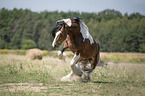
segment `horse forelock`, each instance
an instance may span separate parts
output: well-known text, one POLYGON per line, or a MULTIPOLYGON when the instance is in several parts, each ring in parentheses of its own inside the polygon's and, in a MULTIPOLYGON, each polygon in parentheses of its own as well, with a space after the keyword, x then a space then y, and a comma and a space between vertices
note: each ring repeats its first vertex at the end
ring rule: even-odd
POLYGON ((53 29, 51 33, 51 34, 54 38, 56 34, 59 30, 60 32, 60 30, 64 24, 67 24, 70 28, 72 24, 72 20, 75 20, 79 22, 80 20, 80 18, 78 17, 70 17, 72 18, 58 20, 56 23, 56 25, 53 29))
POLYGON ((62 21, 58 20, 56 23, 56 25, 53 29, 51 33, 54 38, 56 34, 60 29, 61 29, 64 24, 64 21, 62 21))
POLYGON ((60 20, 56 21, 58 22, 56 23, 63 22, 69 26, 70 28, 72 24, 72 20, 80 21, 79 20, 81 19, 78 17, 73 17, 69 18, 60 20))

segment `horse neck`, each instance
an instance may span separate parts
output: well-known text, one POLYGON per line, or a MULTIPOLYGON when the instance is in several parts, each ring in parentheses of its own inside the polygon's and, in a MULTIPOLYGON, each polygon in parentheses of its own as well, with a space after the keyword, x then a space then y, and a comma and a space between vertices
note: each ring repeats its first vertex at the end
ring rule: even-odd
POLYGON ((72 33, 67 35, 71 38, 70 39, 72 42, 81 38, 83 38, 81 33, 79 32, 74 32, 76 33, 71 32, 69 33, 72 33))

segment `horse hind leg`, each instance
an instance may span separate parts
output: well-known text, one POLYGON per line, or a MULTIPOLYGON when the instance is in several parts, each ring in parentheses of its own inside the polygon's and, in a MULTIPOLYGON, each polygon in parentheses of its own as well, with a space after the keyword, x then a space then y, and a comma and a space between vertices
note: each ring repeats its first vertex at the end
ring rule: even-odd
POLYGON ((98 64, 100 57, 100 53, 99 52, 93 57, 88 59, 88 60, 91 65, 91 66, 88 67, 84 66, 83 65, 82 70, 86 71, 91 72, 95 69, 97 64, 98 64))
POLYGON ((91 81, 91 72, 87 71, 83 71, 83 73, 81 77, 83 81, 91 81))
POLYGON ((91 79, 91 71, 92 73, 91 68, 86 67, 87 65, 87 61, 81 61, 80 63, 80 67, 83 73, 81 77, 83 80, 84 81, 90 81, 91 79))
POLYGON ((89 60, 91 64, 91 66, 87 67, 86 66, 87 64, 83 62, 82 61, 80 66, 81 68, 83 73, 81 77, 83 80, 84 81, 90 81, 91 79, 91 74, 94 69, 95 69, 97 64, 98 64, 99 58, 99 54, 100 53, 96 54, 95 58, 94 56, 93 59, 91 61, 89 60))
POLYGON ((97 55, 93 57, 93 62, 92 60, 91 67, 93 71, 95 69, 97 64, 98 64, 100 57, 100 53, 99 52, 96 54, 97 55))
POLYGON ((88 61, 81 61, 80 64, 81 62, 80 66, 81 70, 91 72, 92 71, 91 64, 93 60, 91 57, 88 61))

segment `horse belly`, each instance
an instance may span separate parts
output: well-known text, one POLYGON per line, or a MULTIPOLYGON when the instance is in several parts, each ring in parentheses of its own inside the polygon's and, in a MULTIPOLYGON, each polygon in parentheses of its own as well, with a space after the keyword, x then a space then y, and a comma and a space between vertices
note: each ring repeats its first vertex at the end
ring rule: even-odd
POLYGON ((96 44, 94 45, 86 46, 88 45, 85 46, 83 51, 81 52, 80 56, 83 58, 90 58, 95 56, 97 52, 97 48, 96 44))
MULTIPOLYGON (((79 44, 74 43, 76 44, 70 44, 69 47, 70 49, 73 53, 78 52, 76 53, 80 54, 81 58, 87 59, 95 56, 97 52, 97 46, 96 42, 92 44, 90 44, 90 42, 87 38, 85 41, 80 43, 79 41, 79 44)), ((78 42, 77 41, 77 43, 78 43, 78 42)))
POLYGON ((86 51, 85 51, 80 54, 81 58, 82 58, 88 59, 93 57, 97 54, 95 53, 97 52, 88 50, 86 51))

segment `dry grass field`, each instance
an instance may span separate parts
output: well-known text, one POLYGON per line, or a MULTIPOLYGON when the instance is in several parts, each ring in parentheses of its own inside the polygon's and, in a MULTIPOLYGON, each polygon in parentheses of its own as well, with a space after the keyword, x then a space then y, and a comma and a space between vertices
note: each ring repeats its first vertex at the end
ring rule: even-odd
POLYGON ((57 58, 57 55, 55 51, 53 52, 48 52, 44 51, 45 57, 41 60, 29 60, 29 59, 24 56, 26 55, 13 54, 13 52, 4 54, 3 55, 1 51, 0 58, 0 96, 55 96, 67 96, 65 95, 71 96, 69 95, 76 96, 118 96, 116 95, 125 96, 144 96, 145 92, 145 54, 137 53, 101 53, 101 60, 108 64, 105 66, 97 66, 93 73, 92 74, 92 78, 90 82, 62 82, 60 81, 61 77, 65 76, 66 75, 70 72, 70 68, 69 63, 73 56, 70 52, 66 52, 67 56, 66 61, 62 61, 57 58))

